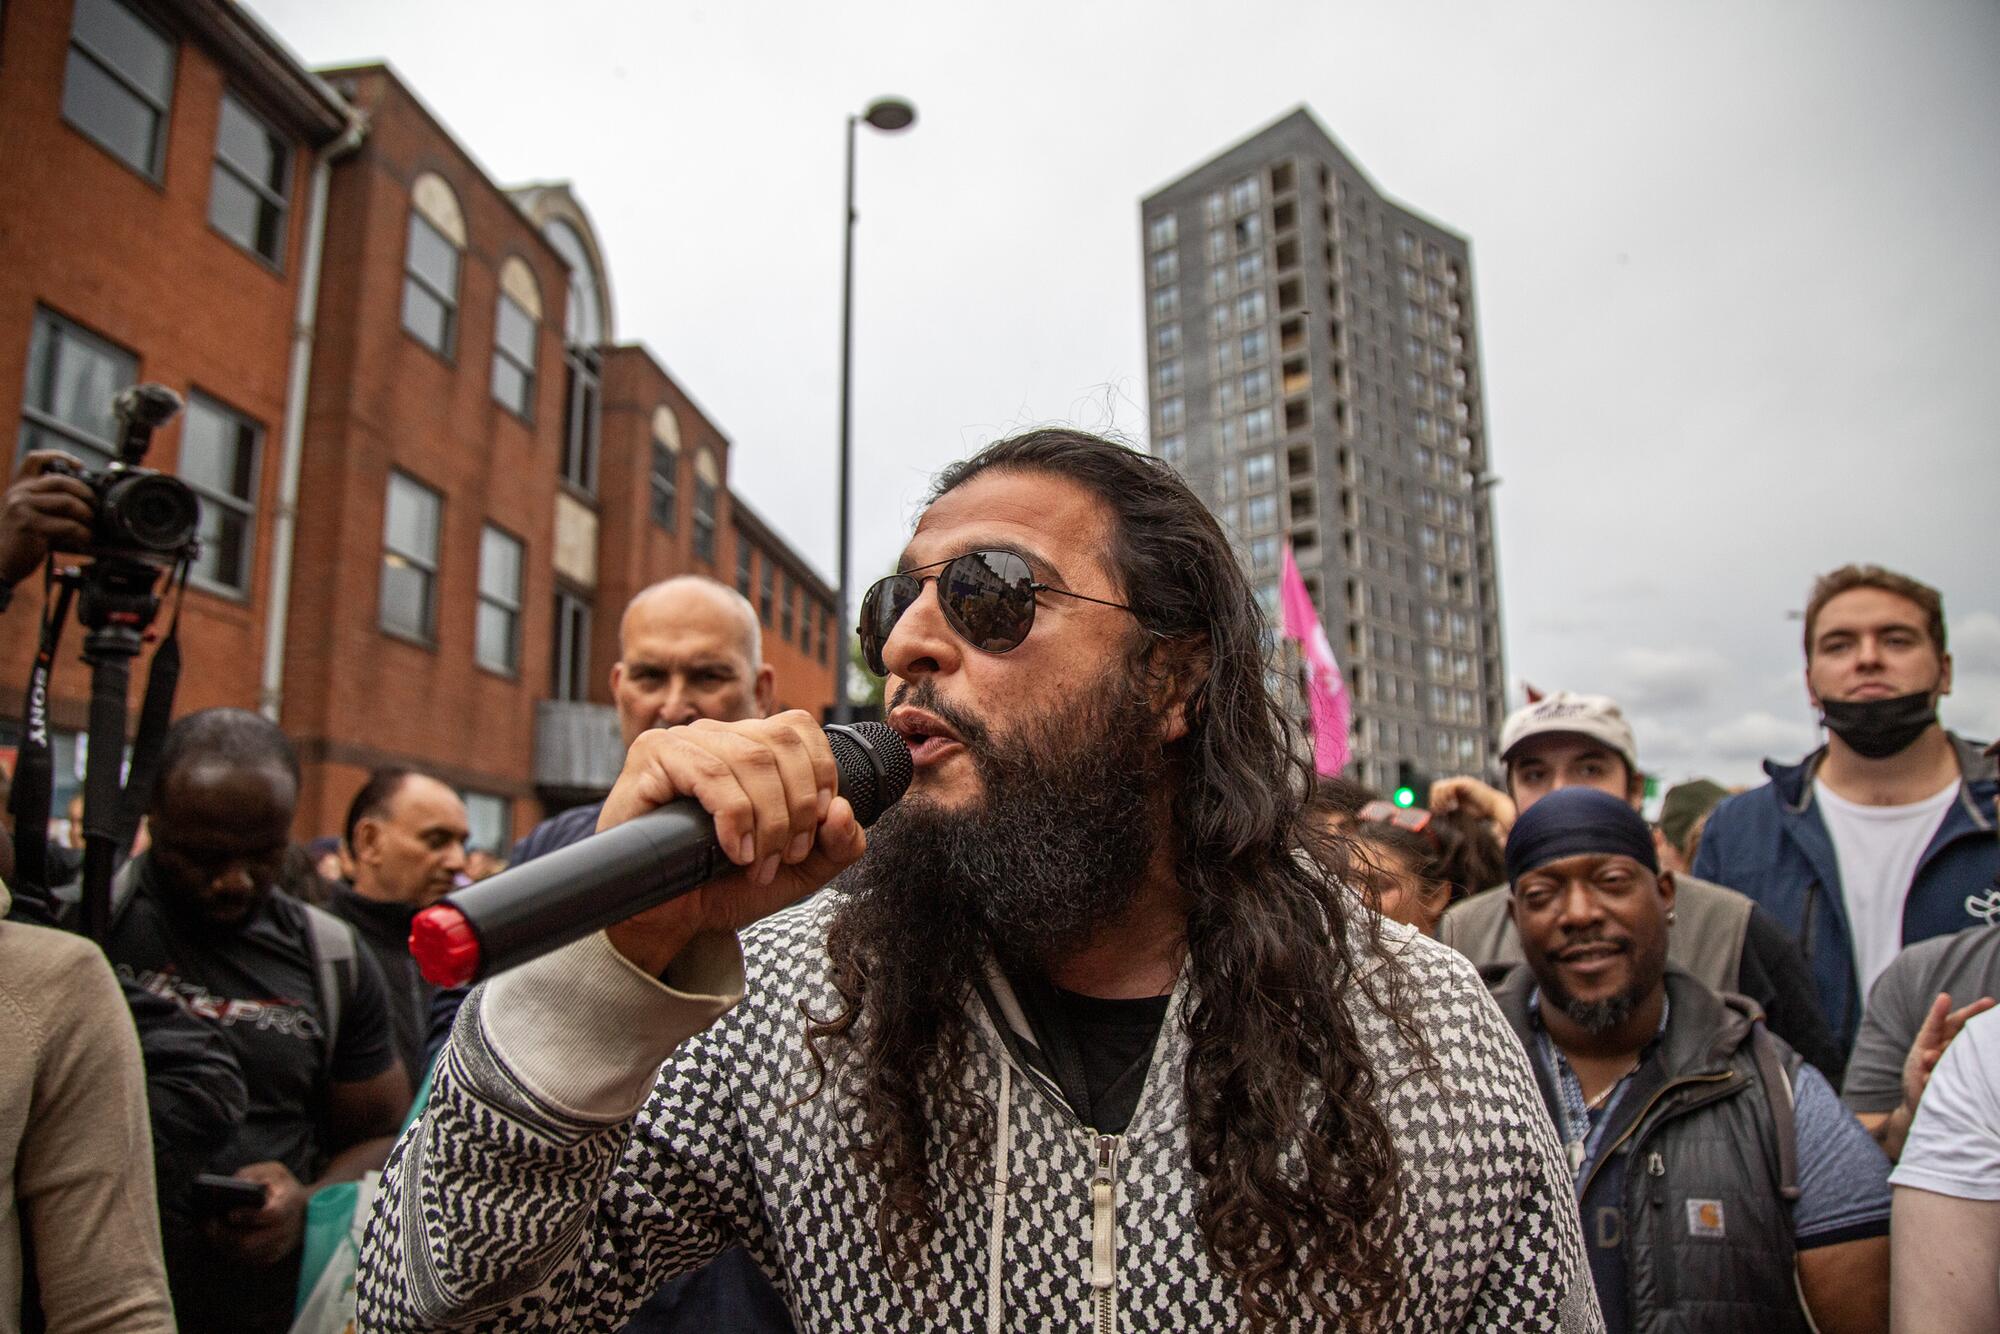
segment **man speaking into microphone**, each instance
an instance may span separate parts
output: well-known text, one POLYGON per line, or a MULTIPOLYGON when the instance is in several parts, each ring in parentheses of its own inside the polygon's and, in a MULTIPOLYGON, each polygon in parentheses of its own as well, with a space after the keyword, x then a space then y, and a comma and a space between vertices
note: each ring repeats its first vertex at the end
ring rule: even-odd
POLYGON ((1562 1159, 1523 1053, 1462 958, 1373 917, 1317 859, 1298 855, 1305 779, 1282 703, 1266 687, 1262 617, 1222 530, 1170 469, 1107 440, 1054 428, 1005 440, 945 472, 894 574, 863 598, 860 635, 917 765, 908 795, 865 834, 840 795, 827 738, 807 715, 649 731, 634 744, 600 829, 685 797, 701 803, 735 872, 483 983, 461 1010, 427 1110, 391 1155, 365 1249, 358 1316, 363 1330, 611 1330, 664 1280, 737 1243, 772 1277, 801 1330, 1300 1328, 1600 1330, 1562 1159))

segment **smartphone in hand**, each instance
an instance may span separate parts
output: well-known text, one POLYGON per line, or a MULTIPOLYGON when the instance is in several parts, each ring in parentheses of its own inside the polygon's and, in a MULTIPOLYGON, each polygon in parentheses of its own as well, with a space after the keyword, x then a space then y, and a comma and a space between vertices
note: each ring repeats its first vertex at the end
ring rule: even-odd
POLYGON ((265 1202, 267 1188, 264 1183, 224 1175, 203 1173, 197 1176, 193 1184, 193 1210, 197 1216, 205 1218, 221 1218, 238 1209, 262 1207, 265 1202))

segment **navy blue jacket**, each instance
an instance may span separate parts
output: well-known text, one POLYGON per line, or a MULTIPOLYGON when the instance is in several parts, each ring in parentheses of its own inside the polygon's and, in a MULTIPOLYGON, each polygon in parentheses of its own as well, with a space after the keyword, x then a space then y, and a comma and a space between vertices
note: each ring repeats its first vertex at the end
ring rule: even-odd
MULTIPOLYGON (((1823 747, 1793 766, 1766 760, 1767 784, 1725 800, 1708 819, 1692 870, 1693 875, 1729 885, 1762 904, 1801 945, 1827 1022, 1845 1050, 1852 1048, 1863 1008, 1835 849, 1814 800, 1813 780, 1826 753, 1823 747)), ((2000 841, 1995 835, 1994 804, 2000 781, 1995 759, 1982 753, 1980 744, 1951 735, 1963 777, 1959 793, 1921 859, 1903 908, 1904 945, 2000 919, 2000 841)))

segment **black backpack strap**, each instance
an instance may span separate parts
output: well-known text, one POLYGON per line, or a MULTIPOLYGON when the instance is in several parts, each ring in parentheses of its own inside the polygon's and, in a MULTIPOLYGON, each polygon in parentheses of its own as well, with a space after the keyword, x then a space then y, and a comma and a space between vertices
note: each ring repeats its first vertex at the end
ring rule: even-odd
POLYGON ((327 1036, 326 1065, 329 1078, 343 1017, 358 985, 359 943, 353 927, 341 918, 316 906, 300 902, 306 921, 308 946, 312 961, 323 1023, 327 1036))
POLYGON ((1779 1185, 1782 1198, 1788 1203, 1795 1203, 1799 1198, 1795 1095, 1791 1075, 1779 1051, 1776 1040, 1761 1021, 1753 1022, 1751 1037, 1752 1054, 1772 1113, 1779 1164, 1779 1185))

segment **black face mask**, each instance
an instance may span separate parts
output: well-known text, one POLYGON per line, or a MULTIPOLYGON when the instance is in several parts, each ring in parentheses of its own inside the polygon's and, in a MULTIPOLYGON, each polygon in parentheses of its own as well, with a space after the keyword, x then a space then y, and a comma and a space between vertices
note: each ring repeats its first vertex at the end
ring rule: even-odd
POLYGON ((1823 725, 1859 755, 1871 759, 1883 759, 1899 753, 1911 746, 1937 719, 1935 698, 1929 690, 1896 697, 1849 701, 1822 701, 1823 725))

